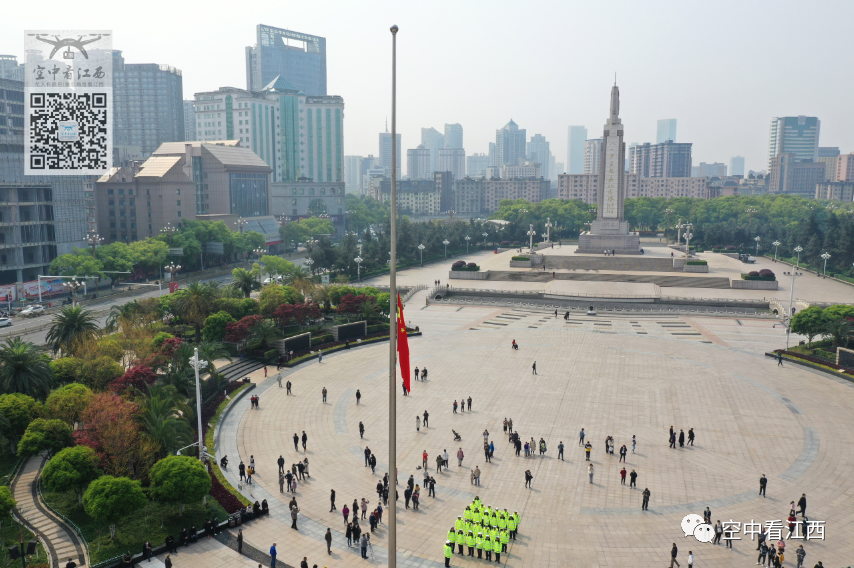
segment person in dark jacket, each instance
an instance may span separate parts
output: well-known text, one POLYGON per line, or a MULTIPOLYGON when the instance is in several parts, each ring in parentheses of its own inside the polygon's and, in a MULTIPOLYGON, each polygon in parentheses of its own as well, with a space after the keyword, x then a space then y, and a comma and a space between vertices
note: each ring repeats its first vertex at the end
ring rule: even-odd
POLYGON ((684 431, 680 428, 680 433, 678 438, 679 444, 680 447, 684 447, 685 437, 684 431))
POLYGON ((801 498, 798 500, 797 504, 799 508, 798 514, 799 513, 803 517, 805 517, 805 513, 807 505, 805 494, 802 494, 801 498))
POLYGON ((174 537, 171 534, 166 537, 165 542, 168 552, 174 553, 176 552, 174 543, 175 541, 174 537))
POLYGON ((197 541, 197 531, 194 525, 192 525, 190 530, 189 537, 189 541, 193 543, 197 541))
POLYGON ((676 567, 680 566, 677 560, 676 559, 678 553, 678 549, 674 542, 671 551, 671 561, 670 565, 671 567, 672 568, 675 563, 676 567))
POLYGON ((213 530, 212 528, 212 524, 210 520, 207 520, 204 525, 205 536, 206 535, 209 539, 212 535, 213 530))
POLYGON ((237 545, 238 553, 242 555, 243 539, 242 529, 239 529, 238 532, 236 540, 237 540, 237 545))
POLYGON ((188 543, 188 532, 186 528, 183 528, 179 536, 179 546, 186 546, 188 543))
POLYGON ((166 559, 165 557, 164 562, 165 568, 172 568, 173 564, 172 563, 171 556, 167 554, 166 559))
POLYGON ((145 541, 142 548, 142 553, 143 559, 147 560, 149 563, 152 555, 152 548, 149 541, 145 541))

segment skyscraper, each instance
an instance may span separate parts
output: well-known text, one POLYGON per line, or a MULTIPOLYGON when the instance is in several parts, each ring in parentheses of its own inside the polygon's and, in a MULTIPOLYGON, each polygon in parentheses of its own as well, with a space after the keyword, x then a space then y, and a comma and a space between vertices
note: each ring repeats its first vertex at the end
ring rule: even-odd
POLYGON ((147 157, 164 142, 183 141, 185 132, 182 72, 174 67, 156 64, 126 64, 120 50, 114 50, 113 55, 113 106, 114 152, 119 158, 114 160, 114 165, 121 165, 121 156, 138 155, 138 159, 147 157))
POLYGON ((464 148, 463 139, 463 128, 460 124, 457 123, 453 124, 445 124, 444 128, 445 148, 452 149, 460 149, 464 148))
POLYGON ((579 174, 584 173, 584 150, 587 137, 587 130, 585 126, 569 126, 568 131, 568 144, 567 165, 569 174, 579 174))
POLYGON ((256 46, 245 48, 247 89, 251 91, 259 91, 280 75, 309 96, 325 96, 327 92, 326 43, 325 38, 273 27, 261 24, 256 26, 256 46))
POLYGON ((543 135, 539 134, 535 134, 531 138, 527 145, 527 149, 528 161, 541 164, 541 176, 547 180, 551 179, 550 173, 550 168, 552 160, 549 143, 543 135))
POLYGON ((467 157, 467 162, 466 175, 470 177, 481 177, 486 175, 487 169, 490 165, 490 157, 486 154, 477 154, 477 153, 467 157))
POLYGON ((662 119, 657 121, 657 132, 656 143, 660 144, 669 140, 675 142, 676 140, 677 119, 662 119))
POLYGON ((196 124, 194 106, 194 101, 190 100, 183 100, 184 124, 184 141, 196 141, 196 124))
POLYGON ((668 140, 660 144, 653 144, 647 143, 635 146, 630 149, 631 172, 643 178, 682 177, 692 177, 692 143, 674 143, 668 140))
POLYGON ((816 117, 799 116, 777 117, 772 118, 770 127, 769 154, 769 172, 775 156, 782 154, 792 154, 796 160, 817 160, 818 154, 820 127, 820 120, 816 117))
POLYGON ((601 155, 602 139, 596 139, 586 140, 584 146, 583 170, 582 173, 587 174, 596 174, 599 169, 599 164, 601 155))
POLYGON ((438 172, 451 172, 454 180, 458 180, 465 176, 466 172, 466 161, 465 150, 462 148, 445 148, 439 150, 438 172))
POLYGON ((430 172, 437 171, 438 165, 439 150, 445 147, 445 137, 434 128, 421 128, 421 143, 426 149, 430 150, 430 172))
POLYGON ((488 146, 488 155, 489 161, 488 166, 497 166, 498 157, 497 154, 497 148, 495 142, 490 142, 488 146))
POLYGON ((365 159, 361 156, 349 155, 344 155, 344 170, 345 190, 347 194, 352 193, 357 194, 361 193, 362 177, 362 165, 365 159))
POLYGON ((834 182, 839 181, 837 177, 838 173, 837 169, 840 153, 839 147, 819 147, 817 161, 825 164, 825 168, 826 174, 825 179, 829 182, 834 182))
POLYGON ((744 176, 745 168, 745 164, 744 157, 740 156, 736 156, 731 158, 730 165, 730 175, 734 176, 739 175, 744 176))
POLYGON ((407 166, 406 175, 411 180, 423 180, 432 179, 432 174, 433 170, 430 165, 431 159, 431 151, 422 144, 415 149, 407 149, 407 166))
MULTIPOLYGON (((391 172, 392 160, 392 147, 391 134, 387 131, 379 134, 379 162, 374 165, 388 169, 388 176, 391 172)), ((401 134, 397 134, 396 149, 396 161, 397 175, 402 176, 401 164, 402 162, 401 149, 401 134)))
POLYGON ((526 129, 519 129, 518 125, 511 119, 503 128, 496 130, 496 162, 494 165, 500 166, 507 165, 517 165, 520 158, 524 161, 526 148, 526 129))

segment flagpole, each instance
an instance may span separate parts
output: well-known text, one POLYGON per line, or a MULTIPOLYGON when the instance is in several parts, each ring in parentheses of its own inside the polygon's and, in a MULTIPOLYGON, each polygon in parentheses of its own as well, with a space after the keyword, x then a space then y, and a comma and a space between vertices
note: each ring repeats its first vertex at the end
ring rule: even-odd
POLYGON ((397 531, 396 520, 397 475, 396 454, 396 349, 398 328, 397 321, 396 253, 396 215, 397 211, 396 200, 397 153, 396 126, 396 35, 399 28, 394 24, 390 29, 392 36, 392 103, 391 126, 391 189, 390 198, 391 208, 390 231, 390 288, 389 307, 390 314, 389 355, 389 499, 392 504, 388 507, 389 517, 389 535, 388 564, 389 568, 396 568, 397 531), (395 484, 390 484, 393 479, 395 484))

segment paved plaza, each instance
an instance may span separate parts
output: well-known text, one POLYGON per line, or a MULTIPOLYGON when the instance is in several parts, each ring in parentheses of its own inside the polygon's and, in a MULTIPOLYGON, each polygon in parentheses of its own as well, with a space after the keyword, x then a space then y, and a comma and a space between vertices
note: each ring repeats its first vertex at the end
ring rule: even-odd
MULTIPOLYGON (((786 519, 790 502, 807 493, 809 519, 826 521, 826 540, 805 542, 807 565, 848 566, 854 556, 854 544, 846 528, 854 516, 854 492, 846 482, 854 473, 854 384, 789 364, 782 368, 762 353, 785 342, 784 331, 768 320, 703 317, 574 317, 568 322, 545 311, 425 304, 423 290, 409 301, 406 317, 420 326, 425 335, 409 339, 413 366, 429 368, 428 382, 414 382, 409 398, 398 393, 399 565, 440 567, 446 532, 476 494, 486 503, 521 513, 519 536, 501 562, 512 567, 575 566, 584 567, 667 566, 671 543, 676 541, 683 566, 691 549, 697 566, 756 565, 756 542, 736 541, 732 550, 684 537, 679 526, 683 516, 711 507, 713 520, 744 522, 786 519), (419 511, 403 509, 403 489, 410 474, 422 485, 421 452, 429 452, 428 467, 437 482, 437 498, 428 497, 424 487, 419 511), (548 445, 546 457, 516 457, 501 427, 509 417, 523 440, 544 438, 548 445), (638 489, 620 485, 618 455, 605 455, 605 437, 630 448, 626 468, 638 472, 638 489), (667 439, 669 427, 695 429, 695 446, 670 450, 667 439), (594 483, 589 483, 583 450, 577 444, 582 426, 593 445, 594 483), (485 464, 482 448, 484 428, 495 443, 495 459, 485 464), (436 474, 435 457, 447 448, 451 469, 436 474), (453 402, 472 397, 473 411, 452 413, 453 402), (763 472, 769 479, 767 498, 758 497, 758 479, 763 472), (430 427, 417 432, 414 420, 427 409, 430 427), (651 490, 650 510, 641 512, 641 491, 651 490), (472 486, 469 472, 479 465, 482 486, 472 486), (533 489, 524 488, 524 471, 533 473, 533 489), (454 456, 460 446, 467 456, 460 468, 454 456), (566 445, 565 462, 557 459, 559 441, 566 445), (637 435, 637 453, 631 454, 631 435, 637 435), (453 442, 452 428, 462 435, 462 442, 453 442), (538 374, 532 376, 531 365, 536 359, 538 374), (512 338, 521 349, 511 350, 512 338)), ((358 550, 346 546, 341 508, 363 498, 377 506, 376 485, 388 468, 388 345, 380 343, 330 355, 285 372, 293 384, 293 397, 277 386, 274 372, 266 381, 257 376, 260 410, 250 410, 248 398, 240 399, 221 423, 215 452, 229 454, 231 482, 237 487, 237 464, 254 456, 258 472, 242 492, 253 499, 268 498, 272 515, 243 527, 246 542, 264 551, 278 541, 279 560, 296 567, 305 555, 310 566, 380 565, 387 560, 387 530, 382 526, 373 536, 373 560, 360 560, 358 550), (298 486, 299 532, 291 529, 287 504, 292 496, 279 493, 276 461, 281 454, 288 466, 308 456, 311 479, 298 486), (364 466, 363 448, 370 447, 379 461, 376 475, 364 466), (294 450, 292 435, 308 434, 308 452, 294 450), (323 536, 329 526, 333 532, 332 556, 327 555, 323 536), (337 491, 337 511, 329 512, 330 489, 337 491), (359 422, 365 423, 365 439, 359 439, 359 422), (324 386, 329 392, 327 405, 320 400, 324 386), (356 406, 355 390, 360 389, 363 404, 356 406)), ((452 565, 474 566, 487 563, 454 554, 452 565)), ((799 541, 788 541, 786 565, 790 564, 799 541)))

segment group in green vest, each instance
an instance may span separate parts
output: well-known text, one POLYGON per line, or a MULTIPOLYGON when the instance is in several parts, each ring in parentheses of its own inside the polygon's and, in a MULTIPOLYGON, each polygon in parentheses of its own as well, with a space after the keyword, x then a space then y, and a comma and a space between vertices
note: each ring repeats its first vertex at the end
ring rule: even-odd
POLYGON ((456 535, 456 542, 458 546, 458 554, 463 555, 463 548, 465 541, 465 537, 463 531, 459 530, 456 535))
POLYGON ((485 558, 491 561, 494 552, 496 562, 500 562, 500 552, 506 552, 510 540, 515 540, 520 521, 520 515, 516 510, 512 515, 505 509, 501 510, 482 503, 479 497, 476 497, 472 504, 466 507, 463 515, 457 517, 454 526, 449 532, 445 547, 445 560, 448 567, 456 543, 458 554, 464 555, 464 546, 468 546, 468 555, 474 558, 474 551, 477 550, 477 557, 482 559, 482 552, 486 552, 485 558))
POLYGON ((484 539, 483 546, 485 553, 485 559, 491 562, 492 546, 490 537, 487 534, 484 539))
POLYGON ((478 558, 482 558, 482 552, 483 548, 484 540, 482 532, 478 532, 476 539, 476 543, 477 555, 478 558))
POLYGON ((447 540, 444 547, 445 563, 445 567, 448 568, 450 567, 450 560, 452 556, 453 552, 453 544, 451 540, 447 540))

